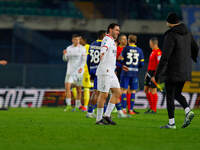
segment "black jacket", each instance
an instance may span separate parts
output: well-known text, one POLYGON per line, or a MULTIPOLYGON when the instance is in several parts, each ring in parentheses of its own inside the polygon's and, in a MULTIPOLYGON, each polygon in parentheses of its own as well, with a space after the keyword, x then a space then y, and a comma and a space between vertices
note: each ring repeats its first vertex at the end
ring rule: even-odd
POLYGON ((192 62, 192 58, 194 62, 197 62, 198 53, 199 49, 197 44, 194 39, 191 33, 189 32, 184 24, 180 24, 176 26, 175 26, 167 31, 164 35, 163 52, 156 72, 156 76, 155 77, 157 82, 159 80, 160 82, 169 81, 177 82, 182 81, 189 81, 191 80, 192 62))

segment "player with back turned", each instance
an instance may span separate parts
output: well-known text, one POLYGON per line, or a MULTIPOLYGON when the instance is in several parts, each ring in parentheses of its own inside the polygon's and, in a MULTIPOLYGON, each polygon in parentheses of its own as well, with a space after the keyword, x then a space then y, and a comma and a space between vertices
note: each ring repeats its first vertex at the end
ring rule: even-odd
POLYGON ((149 58, 148 70, 145 76, 144 90, 146 94, 147 99, 149 103, 150 108, 144 113, 150 113, 155 114, 157 110, 157 104, 158 98, 156 85, 151 81, 151 79, 154 75, 155 77, 156 70, 160 60, 162 53, 158 46, 158 39, 155 37, 154 37, 150 39, 149 44, 152 51, 149 58))
POLYGON ((88 112, 86 116, 89 118, 93 118, 96 117, 94 113, 94 109, 96 108, 97 99, 99 92, 97 90, 97 80, 96 71, 100 61, 100 55, 101 43, 104 37, 106 32, 102 30, 97 33, 98 39, 95 41, 91 43, 88 53, 87 60, 87 64, 89 72, 91 79, 94 83, 93 92, 89 102, 88 112))
POLYGON ((134 114, 135 114, 133 107, 134 107, 135 99, 135 95, 136 91, 138 88, 138 76, 139 68, 143 67, 144 65, 144 56, 142 50, 138 47, 136 46, 137 38, 135 35, 129 35, 128 38, 128 46, 125 47, 122 52, 122 69, 120 80, 120 85, 122 89, 122 95, 121 97, 122 101, 121 101, 124 113, 126 113, 127 102, 127 98, 126 95, 128 91, 128 87, 130 86, 131 100, 130 110, 129 114, 133 115, 134 114))

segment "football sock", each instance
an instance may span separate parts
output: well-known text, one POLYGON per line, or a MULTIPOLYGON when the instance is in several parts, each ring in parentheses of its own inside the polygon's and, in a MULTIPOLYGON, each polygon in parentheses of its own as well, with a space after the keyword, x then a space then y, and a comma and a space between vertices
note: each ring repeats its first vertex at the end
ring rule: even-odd
POLYGON ((130 110, 134 110, 133 109, 135 102, 135 93, 131 93, 130 108, 130 110))
POLYGON ((107 104, 104 104, 104 113, 105 113, 107 108, 107 104))
POLYGON ((157 111, 157 107, 158 97, 157 93, 153 94, 151 94, 152 108, 152 109, 155 113, 157 111))
POLYGON ((71 106, 71 99, 70 98, 66 98, 65 102, 66 100, 66 105, 69 106, 71 106))
POLYGON ((87 105, 90 106, 88 108, 88 112, 90 113, 94 112, 93 111, 94 106, 91 104, 87 105))
POLYGON ((186 107, 185 109, 185 113, 186 115, 189 111, 190 113, 190 108, 188 107, 186 107))
POLYGON ((75 107, 78 108, 81 106, 81 101, 80 100, 76 100, 75 103, 75 107))
POLYGON ((84 107, 88 108, 87 107, 89 102, 90 95, 90 91, 89 88, 84 88, 84 107))
POLYGON ((130 104, 131 94, 129 93, 125 96, 127 96, 127 100, 128 110, 130 110, 130 104))
POLYGON ((176 119, 172 118, 170 120, 169 118, 169 123, 170 125, 175 124, 175 120, 176 119))
POLYGON ((96 121, 100 121, 102 119, 104 108, 97 108, 97 114, 96 121))
POLYGON ((147 99, 149 103, 150 109, 152 109, 152 105, 151 94, 149 91, 146 95, 147 99))
POLYGON ((118 111, 122 110, 121 109, 121 103, 120 102, 115 105, 118 111))
POLYGON ((127 105, 127 99, 126 94, 123 93, 121 96, 121 101, 123 109, 126 109, 127 105))
POLYGON ((76 99, 77 97, 77 91, 75 87, 73 88, 72 89, 73 98, 76 99))
POLYGON ((105 116, 110 117, 111 114, 115 106, 116 105, 109 102, 105 113, 105 116))

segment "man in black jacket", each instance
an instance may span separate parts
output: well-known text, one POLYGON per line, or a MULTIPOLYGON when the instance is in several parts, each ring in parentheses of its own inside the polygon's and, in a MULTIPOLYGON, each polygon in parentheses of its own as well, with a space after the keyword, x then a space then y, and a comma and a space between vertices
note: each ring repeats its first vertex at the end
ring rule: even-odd
MULTIPOLYGON (((185 119, 184 123, 182 127, 183 128, 187 127, 190 123, 194 116, 194 113, 190 109, 188 104, 185 98, 181 93, 183 88, 186 81, 191 81, 192 64, 192 60, 197 63, 198 52, 199 48, 192 35, 187 29, 183 23, 180 23, 179 17, 174 13, 170 13, 167 18, 167 25, 171 28, 164 34, 163 53, 156 73, 155 80, 161 82, 165 82, 166 91, 167 97, 167 106, 169 121, 167 125, 160 127, 163 128, 168 128, 175 129, 174 110, 175 110, 174 99, 176 99, 182 106, 185 110, 185 119)), ((154 80, 154 78, 151 79, 154 80)))

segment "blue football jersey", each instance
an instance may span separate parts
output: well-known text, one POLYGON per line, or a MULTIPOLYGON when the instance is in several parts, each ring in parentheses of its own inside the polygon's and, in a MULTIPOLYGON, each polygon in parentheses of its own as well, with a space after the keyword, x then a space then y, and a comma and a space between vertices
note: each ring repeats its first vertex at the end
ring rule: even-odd
POLYGON ((139 68, 143 67, 144 65, 144 57, 142 49, 141 49, 135 45, 130 45, 128 46, 127 46, 123 49, 122 54, 121 54, 123 58, 122 62, 122 66, 123 65, 127 66, 129 71, 126 71, 122 70, 121 75, 121 76, 125 76, 136 77, 138 76, 139 68))
POLYGON ((96 74, 96 70, 100 62, 100 54, 101 44, 102 40, 98 40, 94 41, 93 43, 91 43, 88 53, 87 59, 87 63, 89 71, 89 72, 91 75, 95 75, 96 74))

